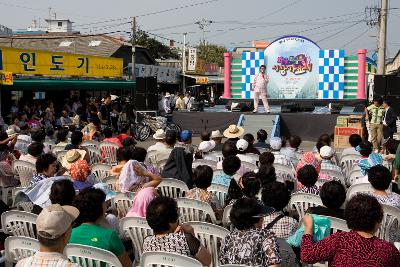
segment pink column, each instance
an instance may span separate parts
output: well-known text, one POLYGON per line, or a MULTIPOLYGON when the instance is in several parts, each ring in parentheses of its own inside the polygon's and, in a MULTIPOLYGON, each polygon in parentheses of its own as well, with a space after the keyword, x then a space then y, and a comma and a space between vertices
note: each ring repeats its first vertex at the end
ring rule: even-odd
POLYGON ((224 55, 224 91, 223 98, 231 98, 231 53, 229 52, 225 52, 224 55))
POLYGON ((357 99, 366 99, 366 93, 365 95, 366 89, 366 56, 367 50, 365 49, 359 49, 358 52, 358 84, 357 99))

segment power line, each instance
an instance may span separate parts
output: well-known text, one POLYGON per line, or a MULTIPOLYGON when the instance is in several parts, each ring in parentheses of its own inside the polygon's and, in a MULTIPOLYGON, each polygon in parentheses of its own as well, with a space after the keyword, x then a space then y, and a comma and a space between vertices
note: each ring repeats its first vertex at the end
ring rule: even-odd
MULTIPOLYGON (((178 10, 193 7, 203 5, 215 2, 217 2, 220 0, 210 0, 206 1, 197 3, 189 4, 177 7, 171 8, 153 12, 146 13, 138 15, 135 15, 135 17, 143 17, 160 14, 178 10)), ((77 26, 82 26, 98 24, 102 24, 104 23, 118 21, 131 19, 131 17, 127 17, 123 18, 119 18, 101 21, 94 22, 82 24, 74 25, 77 26)))
POLYGON ((364 31, 359 35, 358 35, 343 45, 342 48, 346 47, 347 46, 363 36, 364 36, 364 34, 368 32, 369 29, 367 29, 364 31))
POLYGON ((331 38, 351 28, 363 22, 363 20, 358 22, 357 22, 339 31, 334 33, 335 34, 330 35, 319 40, 316 42, 322 42, 331 38))

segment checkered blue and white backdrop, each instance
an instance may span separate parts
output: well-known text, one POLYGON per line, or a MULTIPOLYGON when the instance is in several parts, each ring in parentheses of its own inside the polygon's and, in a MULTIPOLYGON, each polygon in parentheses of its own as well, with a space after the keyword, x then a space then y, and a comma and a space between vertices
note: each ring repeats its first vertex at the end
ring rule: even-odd
POLYGON ((344 64, 345 50, 320 50, 319 57, 319 89, 318 93, 319 99, 344 99, 344 64))
POLYGON ((263 52, 242 52, 242 98, 248 99, 253 98, 253 94, 251 90, 252 88, 253 82, 255 75, 259 72, 259 68, 261 65, 265 65, 265 53, 263 52))

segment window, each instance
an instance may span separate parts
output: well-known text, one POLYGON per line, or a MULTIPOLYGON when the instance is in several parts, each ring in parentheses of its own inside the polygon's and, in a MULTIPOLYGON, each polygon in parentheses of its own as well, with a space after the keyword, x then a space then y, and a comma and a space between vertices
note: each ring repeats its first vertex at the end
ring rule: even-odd
POLYGON ((90 41, 89 46, 95 47, 93 46, 99 46, 101 43, 101 41, 90 41))
POLYGON ((74 42, 70 41, 62 41, 59 45, 59 47, 68 47, 74 42))
POLYGON ((58 22, 58 27, 62 27, 63 26, 62 22, 58 22))

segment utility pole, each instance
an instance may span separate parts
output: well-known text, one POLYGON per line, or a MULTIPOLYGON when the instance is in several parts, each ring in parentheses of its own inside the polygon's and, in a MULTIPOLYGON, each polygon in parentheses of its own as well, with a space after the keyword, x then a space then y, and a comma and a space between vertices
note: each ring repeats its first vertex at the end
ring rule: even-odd
POLYGON ((205 28, 212 24, 213 22, 214 24, 214 21, 208 20, 207 20, 203 18, 201 21, 194 22, 196 23, 194 24, 198 24, 200 29, 202 30, 203 39, 202 42, 205 47, 206 42, 205 37, 205 28))
POLYGON ((132 34, 131 32, 132 37, 131 41, 132 49, 132 56, 131 73, 131 80, 134 81, 136 80, 135 73, 135 56, 136 48, 135 50, 136 42, 136 17, 132 17, 132 34))
POLYGON ((182 89, 183 93, 186 93, 185 81, 186 63, 186 37, 187 33, 184 33, 183 36, 183 41, 182 58, 182 89))
POLYGON ((380 21, 379 41, 378 50, 377 74, 380 75, 384 75, 385 73, 385 67, 386 51, 387 29, 387 22, 388 4, 388 0, 381 0, 380 21))

